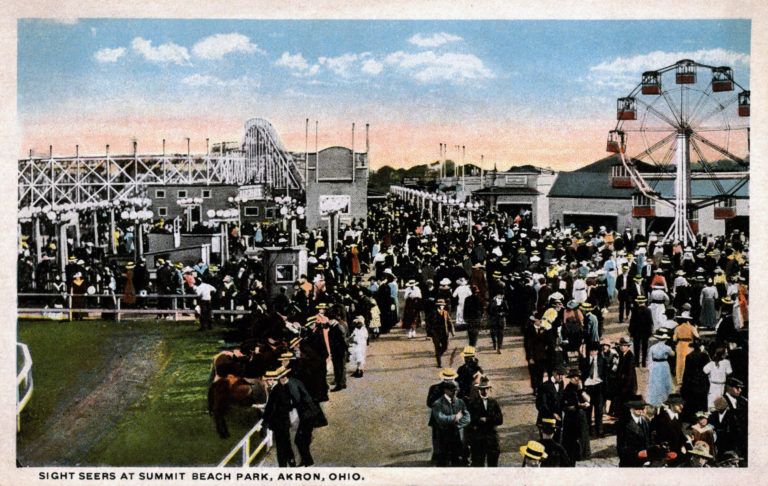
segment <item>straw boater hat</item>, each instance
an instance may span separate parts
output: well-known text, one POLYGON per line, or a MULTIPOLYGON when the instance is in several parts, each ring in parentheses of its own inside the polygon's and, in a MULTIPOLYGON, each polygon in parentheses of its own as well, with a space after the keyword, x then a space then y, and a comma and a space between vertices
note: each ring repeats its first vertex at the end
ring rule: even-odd
POLYGON ((645 303, 647 302, 647 298, 645 296, 639 295, 641 296, 637 296, 635 300, 638 303, 645 303))
POLYGON ((638 274, 632 279, 635 281, 642 281, 643 279, 642 275, 638 274))
POLYGON ((418 285, 418 283, 416 280, 412 279, 411 279, 406 283, 406 287, 413 287, 418 285))
POLYGON ((697 441, 693 448, 689 452, 689 454, 702 457, 709 459, 713 459, 713 457, 710 453, 709 446, 706 442, 702 441, 697 441))
POLYGON ((477 387, 479 389, 488 389, 492 388, 492 386, 488 378, 484 376, 483 378, 482 376, 480 383, 477 387))
POLYGON ((458 375, 457 375, 456 371, 451 368, 444 368, 439 372, 439 376, 444 380, 452 380, 456 379, 458 375))
POLYGON ((545 451, 544 447, 541 443, 534 441, 529 441, 527 445, 520 447, 520 452, 522 456, 536 460, 546 459, 548 456, 545 451))
POLYGON ((727 305, 731 305, 734 303, 732 299, 728 296, 725 297, 721 299, 721 301, 723 304, 727 305))
POLYGON ((451 284, 451 280, 447 278, 444 278, 440 280, 439 284, 443 286, 446 286, 451 284))
POLYGON ((291 339, 289 343, 289 348, 294 348, 299 345, 302 340, 303 339, 299 337, 295 337, 291 339))
POLYGON ((281 360, 286 359, 295 359, 295 355, 291 352, 285 352, 280 355, 280 358, 281 360))
POLYGON ((587 302, 584 302, 580 304, 580 309, 587 312, 591 311, 595 308, 594 307, 591 303, 587 302))
POLYGON ((321 310, 327 309, 328 307, 327 303, 323 302, 320 303, 316 305, 316 309, 321 310))
POLYGON ((304 326, 304 327, 308 327, 316 323, 317 317, 318 316, 314 315, 309 317, 308 317, 304 326))
POLYGON ((135 268, 135 266, 134 262, 128 262, 125 266, 126 269, 129 270, 135 268))
POLYGON ((469 345, 464 347, 461 353, 463 357, 471 357, 475 356, 475 347, 473 346, 469 346, 469 345))

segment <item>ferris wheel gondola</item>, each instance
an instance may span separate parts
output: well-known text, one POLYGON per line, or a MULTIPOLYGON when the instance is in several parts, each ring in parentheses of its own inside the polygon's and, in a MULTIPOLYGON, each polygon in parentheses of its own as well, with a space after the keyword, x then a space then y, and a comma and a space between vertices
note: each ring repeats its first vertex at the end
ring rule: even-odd
POLYGON ((607 152, 619 154, 624 168, 637 192, 635 217, 650 217, 654 214, 653 205, 663 205, 673 208, 674 220, 664 239, 680 240, 684 245, 695 240, 698 210, 710 206, 715 206, 715 218, 722 219, 734 216, 734 196, 748 183, 750 92, 737 82, 730 67, 705 65, 688 59, 684 59, 672 65, 642 74, 641 81, 631 92, 617 100, 617 125, 608 133, 607 152), (694 200, 691 190, 692 179, 699 187, 694 200))

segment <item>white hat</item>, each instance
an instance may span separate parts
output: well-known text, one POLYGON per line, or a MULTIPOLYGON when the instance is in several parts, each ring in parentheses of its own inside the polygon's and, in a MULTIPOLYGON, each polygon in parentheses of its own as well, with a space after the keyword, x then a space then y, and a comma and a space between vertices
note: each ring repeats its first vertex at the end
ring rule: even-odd
POLYGON ((442 278, 444 279, 440 280, 439 284, 444 286, 449 285, 451 284, 451 280, 447 278, 442 278))

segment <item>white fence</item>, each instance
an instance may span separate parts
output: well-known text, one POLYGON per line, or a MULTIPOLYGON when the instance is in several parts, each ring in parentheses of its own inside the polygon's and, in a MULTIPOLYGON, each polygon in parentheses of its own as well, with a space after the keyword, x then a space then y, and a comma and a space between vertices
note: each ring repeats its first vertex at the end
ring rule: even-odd
POLYGON ((272 431, 268 429, 260 443, 256 447, 253 452, 250 451, 251 439, 253 435, 261 432, 263 423, 263 420, 259 420, 256 425, 252 428, 230 452, 216 467, 224 467, 236 456, 238 452, 241 452, 241 463, 240 467, 250 467, 251 463, 262 450, 269 449, 272 445, 272 431))
POLYGON ((16 402, 17 424, 17 431, 20 430, 21 423, 20 415, 25 406, 29 401, 33 392, 32 367, 32 359, 28 348, 25 344, 17 342, 17 353, 20 353, 23 358, 21 370, 17 373, 16 402))

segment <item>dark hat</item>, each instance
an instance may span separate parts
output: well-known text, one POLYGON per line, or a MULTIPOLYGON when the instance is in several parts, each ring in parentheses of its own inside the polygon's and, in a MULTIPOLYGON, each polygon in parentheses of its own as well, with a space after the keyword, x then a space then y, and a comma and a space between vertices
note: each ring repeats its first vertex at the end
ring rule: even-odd
POLYGON ((480 383, 477 387, 479 388, 477 389, 488 389, 492 388, 492 384, 491 386, 489 379, 487 377, 483 376, 481 379, 480 383))
POLYGON ((745 385, 742 381, 735 377, 730 377, 726 380, 726 384, 727 386, 736 387, 744 387, 745 385))
POLYGON ((563 366, 558 366, 554 368, 554 373, 557 374, 561 375, 565 375, 567 372, 566 368, 563 366))
POLYGON ((621 337, 619 340, 619 345, 624 345, 629 346, 631 345, 631 341, 629 338, 625 337, 621 337))
POLYGON ((572 368, 570 369, 569 369, 566 375, 567 378, 578 377, 580 376, 580 373, 578 369, 576 368, 572 368))
POLYGON ((669 405, 682 405, 684 401, 681 395, 677 393, 672 393, 674 394, 670 394, 664 402, 664 404, 669 405))
POLYGON ((668 331, 666 328, 660 328, 654 332, 653 337, 660 340, 665 340, 670 338, 668 331))
POLYGON ((630 409, 636 410, 639 409, 643 409, 649 404, 639 395, 635 395, 632 400, 626 401, 626 406, 630 409))

